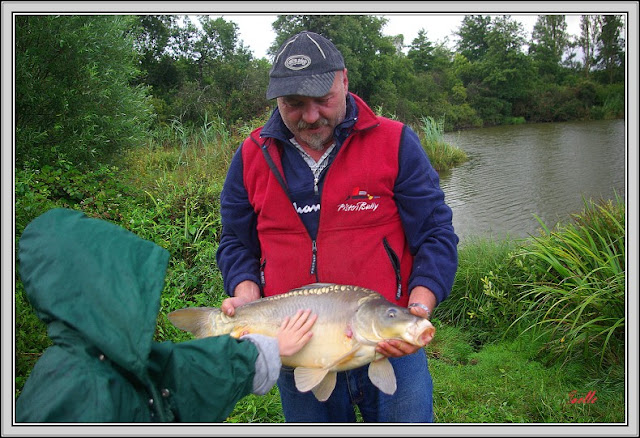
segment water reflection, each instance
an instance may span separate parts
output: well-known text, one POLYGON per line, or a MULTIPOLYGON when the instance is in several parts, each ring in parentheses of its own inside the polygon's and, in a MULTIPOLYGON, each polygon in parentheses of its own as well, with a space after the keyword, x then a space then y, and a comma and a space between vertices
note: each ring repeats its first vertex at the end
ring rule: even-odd
POLYGON ((461 239, 473 235, 486 235, 499 238, 507 236, 521 238, 536 233, 539 226, 535 216, 539 217, 549 226, 568 219, 570 214, 578 212, 584 207, 583 198, 592 199, 613 198, 615 192, 624 197, 626 177, 625 173, 626 149, 624 120, 577 122, 496 127, 445 134, 446 141, 463 149, 471 157, 468 162, 441 177, 441 185, 454 215, 454 226, 461 239))

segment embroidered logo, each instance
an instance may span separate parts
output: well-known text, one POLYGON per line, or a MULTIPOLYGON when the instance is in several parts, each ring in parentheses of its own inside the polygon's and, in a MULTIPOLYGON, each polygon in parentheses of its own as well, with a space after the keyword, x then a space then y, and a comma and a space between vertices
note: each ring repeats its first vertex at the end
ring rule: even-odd
POLYGON ((300 70, 306 68, 311 64, 311 60, 308 56, 304 55, 294 55, 287 58, 284 62, 285 67, 291 70, 300 70))
POLYGON ((347 212, 370 211, 376 211, 380 204, 372 201, 381 197, 379 196, 369 194, 366 190, 362 190, 358 187, 354 187, 351 194, 346 199, 344 203, 338 204, 337 211, 340 212, 347 212))
POLYGON ((369 194, 368 194, 366 190, 362 190, 361 191, 359 187, 354 187, 351 195, 347 197, 347 201, 351 199, 366 199, 371 200, 377 198, 379 198, 379 196, 373 196, 369 194))

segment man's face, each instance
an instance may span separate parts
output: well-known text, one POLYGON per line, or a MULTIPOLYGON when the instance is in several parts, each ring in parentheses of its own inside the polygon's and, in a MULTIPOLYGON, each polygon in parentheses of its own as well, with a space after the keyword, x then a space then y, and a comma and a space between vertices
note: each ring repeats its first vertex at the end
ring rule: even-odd
POLYGON ((346 96, 348 92, 348 82, 346 70, 336 72, 332 87, 327 94, 321 97, 313 97, 294 95, 279 97, 277 102, 280 113, 285 124, 294 135, 296 140, 300 144, 319 151, 330 145, 333 141, 333 132, 335 127, 344 120, 346 113, 346 96))

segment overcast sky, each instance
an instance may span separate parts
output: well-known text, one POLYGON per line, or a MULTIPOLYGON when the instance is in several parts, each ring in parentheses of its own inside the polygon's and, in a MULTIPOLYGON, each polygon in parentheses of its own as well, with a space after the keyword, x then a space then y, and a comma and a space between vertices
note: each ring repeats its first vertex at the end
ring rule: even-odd
MULTIPOLYGON (((456 39, 452 36, 459 28, 465 14, 414 14, 402 14, 384 15, 389 21, 383 29, 384 34, 392 36, 403 34, 405 45, 410 44, 417 35, 420 29, 424 29, 429 40, 433 42, 444 42, 447 38, 452 44, 456 39)), ((275 34, 272 29, 271 25, 277 16, 273 15, 247 14, 229 14, 222 17, 227 21, 231 21, 237 24, 239 29, 239 37, 252 52, 256 58, 267 57, 267 50, 275 39, 275 34)), ((529 37, 539 14, 522 15, 511 14, 511 18, 521 23, 529 37)), ((580 14, 566 14, 569 35, 580 35, 579 25, 580 14)))

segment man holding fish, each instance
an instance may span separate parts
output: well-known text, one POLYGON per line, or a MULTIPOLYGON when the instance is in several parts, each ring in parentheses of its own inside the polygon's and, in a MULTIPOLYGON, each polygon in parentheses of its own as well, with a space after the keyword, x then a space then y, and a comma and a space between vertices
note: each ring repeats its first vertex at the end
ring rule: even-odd
MULTIPOLYGON (((229 297, 221 305, 226 317, 233 317, 240 306, 297 289, 308 294, 324 294, 333 286, 308 284, 325 283, 354 286, 348 293, 363 289, 379 292, 387 302, 424 319, 429 319, 434 308, 449 295, 456 271, 458 238, 453 230, 451 209, 446 205, 438 178, 415 133, 406 125, 376 115, 363 100, 348 90, 348 78, 342 55, 332 42, 317 33, 304 31, 287 40, 276 53, 266 98, 277 99, 277 106, 268 122, 245 139, 232 161, 221 197, 223 231, 217 257, 229 297)), ((318 389, 326 383, 322 375, 295 374, 292 368, 284 365, 278 382, 286 422, 355 422, 354 405, 358 406, 365 422, 432 422, 432 384, 424 348, 434 335, 422 325, 417 335, 386 339, 379 332, 374 336, 358 335, 355 321, 344 327, 343 339, 349 359, 359 347, 375 339, 375 357, 371 364, 350 369, 326 363, 329 374, 336 372, 326 391, 318 389), (385 386, 384 373, 367 372, 389 362, 396 377, 391 391, 385 386)), ((323 315, 318 315, 312 341, 302 352, 319 339, 323 315)), ((399 310, 385 309, 385 317, 397 317, 399 310)))

